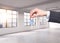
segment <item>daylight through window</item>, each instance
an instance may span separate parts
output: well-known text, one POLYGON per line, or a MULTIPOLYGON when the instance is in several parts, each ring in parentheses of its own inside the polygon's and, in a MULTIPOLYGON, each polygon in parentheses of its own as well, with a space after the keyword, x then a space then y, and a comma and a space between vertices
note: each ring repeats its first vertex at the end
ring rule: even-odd
POLYGON ((4 9, 0 9, 0 28, 5 28, 12 27, 16 27, 17 25, 17 16, 18 12, 16 11, 8 10, 4 9))

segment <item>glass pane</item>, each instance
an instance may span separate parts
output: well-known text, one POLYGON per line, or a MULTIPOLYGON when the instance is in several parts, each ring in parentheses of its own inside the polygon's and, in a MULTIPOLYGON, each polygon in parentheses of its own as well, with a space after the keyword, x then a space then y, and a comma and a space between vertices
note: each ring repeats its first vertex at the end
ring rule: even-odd
POLYGON ((6 22, 2 24, 5 29, 6 27, 6 22))
POLYGON ((16 15, 17 13, 17 11, 12 11, 12 14, 16 15))
POLYGON ((28 25, 30 25, 29 21, 27 24, 28 25))
POLYGON ((14 27, 16 27, 16 22, 11 25, 14 27))
POLYGON ((0 13, 1 17, 0 15, 1 21, 3 23, 5 23, 7 19, 6 13, 5 9, 3 12, 3 9, 1 15, 0 13))
POLYGON ((12 23, 7 23, 7 27, 12 27, 12 23))
POLYGON ((12 22, 12 19, 8 19, 7 22, 8 24, 8 22, 12 22))
POLYGON ((14 18, 18 17, 16 15, 12 15, 13 19, 14 18))
POLYGON ((11 14, 7 14, 7 19, 12 18, 12 15, 11 14))
POLYGON ((12 10, 7 10, 7 14, 12 14, 12 10))
POLYGON ((5 13, 7 11, 4 9, 0 9, 0 13, 5 13))
POLYGON ((7 16, 6 14, 7 18, 7 19, 12 18, 12 11, 11 10, 7 10, 7 16))
POLYGON ((2 15, 0 13, 0 25, 2 22, 2 15))
POLYGON ((31 15, 29 13, 25 13, 24 11, 24 15, 29 16, 31 15))
POLYGON ((25 18, 24 21, 25 22, 27 22, 25 18))
POLYGON ((31 21, 27 19, 26 21, 29 22, 31 21))
POLYGON ((24 24, 25 25, 27 25, 25 21, 24 24))
POLYGON ((30 23, 28 22, 24 22, 24 25, 30 25, 30 23))
POLYGON ((15 20, 14 18, 12 22, 17 22, 16 18, 15 20))

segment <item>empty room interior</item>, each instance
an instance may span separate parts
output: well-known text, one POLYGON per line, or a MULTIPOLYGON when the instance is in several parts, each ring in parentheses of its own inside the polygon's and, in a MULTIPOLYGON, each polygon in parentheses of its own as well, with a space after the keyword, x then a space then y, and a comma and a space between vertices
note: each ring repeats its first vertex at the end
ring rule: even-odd
POLYGON ((60 0, 0 0, 0 43, 60 43, 60 0))

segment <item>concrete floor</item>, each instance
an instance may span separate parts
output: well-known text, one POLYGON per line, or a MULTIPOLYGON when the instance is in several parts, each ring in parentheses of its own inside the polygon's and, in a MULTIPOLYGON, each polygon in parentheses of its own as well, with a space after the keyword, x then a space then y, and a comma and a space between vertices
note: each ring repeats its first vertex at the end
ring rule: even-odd
POLYGON ((0 43, 60 43, 60 29, 54 29, 56 30, 52 29, 54 30, 48 29, 38 29, 40 30, 36 30, 28 32, 17 33, 15 34, 6 35, 2 37, 0 37, 0 43))

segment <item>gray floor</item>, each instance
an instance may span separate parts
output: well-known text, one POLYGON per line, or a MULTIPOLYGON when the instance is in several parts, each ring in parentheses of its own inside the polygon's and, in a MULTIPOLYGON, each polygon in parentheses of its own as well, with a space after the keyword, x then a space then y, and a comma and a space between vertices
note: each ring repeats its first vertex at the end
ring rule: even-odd
POLYGON ((0 38, 0 43, 60 43, 60 29, 50 30, 52 29, 48 30, 50 29, 41 29, 37 30, 28 32, 19 33, 8 35, 5 36, 0 38))

